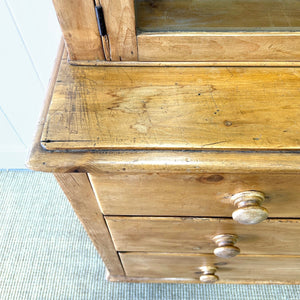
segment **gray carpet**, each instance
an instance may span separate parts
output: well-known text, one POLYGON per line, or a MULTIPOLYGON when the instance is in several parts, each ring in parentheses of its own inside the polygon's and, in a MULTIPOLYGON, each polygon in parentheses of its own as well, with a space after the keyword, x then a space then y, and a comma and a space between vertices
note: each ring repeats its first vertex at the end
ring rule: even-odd
POLYGON ((101 260, 74 213, 70 205, 51 174, 45 174, 26 171, 0 171, 0 299, 127 299, 133 300, 152 299, 231 299, 300 299, 300 285, 207 285, 185 284, 146 284, 124 283, 108 283, 104 277, 104 266, 101 260))

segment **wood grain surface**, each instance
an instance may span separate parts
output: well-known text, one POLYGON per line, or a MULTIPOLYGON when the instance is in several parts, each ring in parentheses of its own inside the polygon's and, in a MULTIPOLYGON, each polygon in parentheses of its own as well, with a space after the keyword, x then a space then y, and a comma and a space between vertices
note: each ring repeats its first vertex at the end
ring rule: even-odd
POLYGON ((111 237, 103 217, 101 213, 89 182, 89 180, 86 174, 62 174, 56 173, 55 176, 62 189, 70 202, 75 212, 100 255, 110 273, 117 275, 125 275, 117 253, 112 242, 111 237))
POLYGON ((241 61, 259 61, 263 62, 268 61, 300 61, 300 32, 264 33, 250 32, 210 33, 206 32, 202 33, 197 33, 193 32, 189 33, 168 33, 146 33, 138 35, 137 40, 138 40, 139 58, 140 61, 218 61, 222 62, 241 61))
POLYGON ((127 276, 131 277, 166 278, 183 278, 198 279, 200 275, 199 267, 209 264, 215 265, 218 269, 216 274, 220 277, 220 283, 225 283, 228 281, 235 281, 238 283, 242 281, 256 283, 267 281, 271 282, 286 281, 290 281, 290 283, 299 283, 300 256, 255 256, 241 255, 231 260, 222 259, 211 255, 189 254, 152 253, 136 252, 130 252, 126 253, 119 253, 127 276))
POLYGON ((46 150, 133 149, 178 149, 201 150, 205 149, 268 150, 299 150, 299 140, 298 135, 300 124, 296 121, 300 115, 300 104, 298 100, 300 84, 298 68, 167 68, 161 67, 109 68, 73 67, 63 60, 42 136, 42 145, 46 150))
POLYGON ((53 0, 53 2, 66 44, 70 60, 105 60, 96 18, 94 0, 77 0, 71 1, 57 0, 53 0))
POLYGON ((113 61, 133 61, 137 60, 137 45, 136 38, 135 21, 134 0, 100 0, 101 6, 102 4, 104 14, 105 22, 108 34, 109 43, 110 49, 110 59, 113 61))
POLYGON ((280 30, 300 30, 300 9, 298 0, 287 0, 283 1, 277 0, 207 0, 196 1, 176 0, 136 0, 136 18, 137 30, 143 32, 188 31, 206 31, 210 30, 221 31, 230 30, 234 31, 249 30, 261 31, 280 30))
MULTIPOLYGON (((212 218, 189 218, 167 217, 105 217, 115 246, 118 251, 137 251, 160 252, 188 252, 212 254, 217 246, 212 238, 216 235, 221 234, 236 234, 239 238, 235 245, 241 250, 240 254, 269 255, 275 254, 280 255, 300 255, 300 221, 292 219, 270 219, 256 225, 251 226, 247 226, 236 223, 232 219, 212 218)), ((230 258, 231 261, 236 258, 230 258)))
POLYGON ((299 34, 300 28, 300 12, 298 0, 281 1, 277 0, 265 0, 261 1, 255 0, 246 1, 236 0, 230 0, 222 1, 218 0, 190 1, 177 0, 173 1, 150 1, 142 0, 136 2, 136 18, 138 37, 139 61, 175 61, 208 61, 232 62, 243 61, 300 61, 300 38, 299 34))
POLYGON ((241 192, 251 190, 255 190, 263 192, 266 197, 266 201, 261 205, 269 210, 269 217, 300 217, 300 184, 299 186, 300 175, 260 173, 248 174, 226 174, 222 173, 202 174, 158 174, 154 172, 150 174, 90 174, 90 179, 94 190, 104 214, 109 215, 166 216, 208 216, 231 217, 232 213, 235 209, 230 199, 232 195, 241 192))
POLYGON ((282 173, 299 174, 300 166, 300 157, 297 152, 270 152, 266 151, 262 152, 256 151, 249 152, 221 151, 153 151, 111 151, 59 152, 55 152, 47 151, 42 147, 40 142, 57 79, 62 59, 65 63, 67 55, 64 51, 64 43, 62 42, 58 54, 46 97, 45 102, 37 128, 34 141, 27 164, 29 168, 39 171, 50 172, 90 172, 102 174, 109 172, 114 173, 137 173, 146 174, 150 172, 161 173, 170 173, 177 174, 190 172, 196 174, 204 174, 209 172, 224 173, 268 173, 282 173))

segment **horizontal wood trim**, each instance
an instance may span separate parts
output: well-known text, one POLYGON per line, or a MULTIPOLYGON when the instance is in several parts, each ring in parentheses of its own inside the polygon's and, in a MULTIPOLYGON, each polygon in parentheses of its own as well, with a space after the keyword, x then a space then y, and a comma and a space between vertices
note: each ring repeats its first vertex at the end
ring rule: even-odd
POLYGON ((180 278, 199 279, 199 267, 206 265, 216 265, 218 269, 216 273, 220 278, 220 283, 248 281, 249 282, 260 282, 271 281, 275 282, 284 281, 290 281, 296 284, 299 280, 300 260, 300 256, 255 256, 241 255, 231 260, 218 258, 212 255, 188 254, 152 253, 129 252, 127 253, 119 253, 125 270, 126 276, 131 277, 156 278, 180 278))
POLYGON ((300 33, 285 32, 285 33, 254 33, 150 33, 141 34, 137 35, 139 54, 139 61, 229 61, 286 61, 300 61, 300 33))
POLYGON ((241 152, 209 152, 155 151, 127 151, 117 152, 103 151, 91 152, 87 151, 83 152, 53 152, 47 151, 41 147, 40 142, 34 144, 27 166, 33 170, 47 172, 87 172, 103 174, 110 172, 129 174, 134 173, 146 174, 150 172, 179 174, 189 172, 197 174, 203 174, 208 172, 223 173, 232 173, 255 174, 253 173, 299 174, 300 166, 300 155, 297 153, 241 152))
POLYGON ((130 61, 97 61, 89 60, 91 61, 83 60, 78 60, 76 61, 72 60, 67 61, 72 65, 77 66, 95 66, 118 67, 169 67, 173 66, 182 67, 230 67, 234 66, 237 67, 300 67, 300 61, 268 61, 254 62, 246 61, 248 62, 240 61, 197 61, 193 62, 185 61, 177 61, 173 62, 163 61, 154 62, 130 61))
POLYGON ((115 246, 118 251, 135 251, 158 252, 188 252, 212 254, 214 250, 217 246, 212 238, 216 235, 221 234, 235 234, 239 237, 235 246, 240 247, 241 254, 254 255, 300 255, 300 221, 292 219, 270 219, 254 226, 256 227, 241 225, 231 219, 213 218, 189 218, 167 217, 117 217, 105 216, 115 246))
POLYGON ((295 175, 264 173, 243 174, 209 173, 205 174, 189 173, 181 174, 157 173, 154 169, 152 173, 144 174, 112 174, 90 174, 89 176, 102 210, 105 215, 126 215, 149 216, 197 216, 230 217, 235 208, 231 200, 233 194, 245 191, 252 190, 260 191, 264 193, 267 199, 262 205, 269 211, 269 216, 274 217, 291 218, 300 217, 300 187, 299 182, 300 178, 300 174, 295 175))
MULTIPOLYGON (((110 274, 109 275, 109 271, 106 276, 106 279, 111 282, 116 282, 139 283, 164 283, 187 284, 200 284, 202 283, 198 280, 200 279, 177 278, 157 278, 141 277, 119 276, 114 276, 110 274)), ((258 281, 254 279, 252 280, 236 280, 232 281, 228 280, 224 281, 220 280, 214 284, 225 284, 223 283, 230 284, 262 284, 267 285, 271 284, 290 285, 300 284, 300 280, 298 281, 290 281, 284 280, 278 281, 262 280, 258 281)))

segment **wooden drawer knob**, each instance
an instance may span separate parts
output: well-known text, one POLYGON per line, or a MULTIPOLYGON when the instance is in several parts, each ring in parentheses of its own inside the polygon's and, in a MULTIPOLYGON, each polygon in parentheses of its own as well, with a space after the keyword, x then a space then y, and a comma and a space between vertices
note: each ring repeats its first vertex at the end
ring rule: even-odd
POLYGON ((229 258, 234 257, 240 253, 240 249, 234 245, 237 241, 238 240, 238 236, 234 234, 220 234, 213 237, 213 241, 217 244, 218 247, 214 249, 214 254, 219 257, 224 258, 229 258))
POLYGON ((204 267, 200 267, 200 269, 203 273, 200 277, 200 281, 204 283, 214 283, 219 280, 219 277, 215 275, 215 273, 217 269, 215 267, 209 266, 202 266, 204 267))
POLYGON ((232 196, 231 200, 233 201, 234 205, 238 207, 232 214, 232 218, 239 223, 248 225, 252 224, 256 224, 261 222, 265 220, 268 216, 268 212, 266 208, 259 206, 264 202, 265 198, 263 192, 253 191, 246 191, 244 192, 238 193, 232 196))

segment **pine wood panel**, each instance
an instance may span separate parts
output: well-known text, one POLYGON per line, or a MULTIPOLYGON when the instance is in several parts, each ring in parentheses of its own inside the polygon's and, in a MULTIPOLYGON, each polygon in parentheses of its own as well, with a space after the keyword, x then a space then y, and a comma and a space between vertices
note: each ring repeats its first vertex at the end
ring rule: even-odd
POLYGON ((110 59, 113 61, 132 61, 137 60, 137 45, 136 38, 135 21, 134 0, 100 0, 101 6, 102 4, 104 14, 105 22, 108 34, 109 43, 110 49, 110 59))
POLYGON ((75 0, 71 1, 57 0, 53 0, 53 2, 66 44, 69 56, 71 60, 104 60, 103 48, 98 29, 94 6, 94 0, 75 0))
POLYGON ((300 157, 297 153, 271 152, 222 152, 169 151, 126 151, 118 152, 112 151, 82 152, 50 152, 41 147, 40 141, 56 82, 60 66, 61 60, 66 60, 67 55, 64 51, 64 43, 62 42, 58 54, 46 97, 45 102, 38 125, 27 166, 32 169, 39 171, 50 172, 95 172, 101 174, 109 172, 126 173, 137 172, 143 174, 154 172, 158 172, 178 174, 184 172, 188 172, 196 174, 201 174, 209 172, 246 173, 299 173, 300 165, 300 157))
POLYGON ((89 182, 89 180, 86 174, 64 174, 56 173, 55 176, 62 189, 66 195, 78 217, 96 248, 110 273, 116 275, 125 275, 117 253, 115 249, 104 219, 101 213, 89 182))
POLYGON ((300 194, 299 175, 261 173, 263 174, 226 174, 222 173, 206 174, 161 174, 153 173, 151 174, 90 174, 90 179, 94 190, 104 214, 109 215, 171 216, 211 216, 230 217, 234 209, 230 199, 233 194, 244 191, 251 190, 255 190, 263 192, 267 198, 262 206, 268 209, 270 217, 300 217, 300 194))
POLYGON ((140 61, 225 61, 229 62, 244 61, 300 61, 300 33, 284 32, 286 33, 239 33, 205 33, 157 33, 141 34, 137 36, 140 61))
POLYGON ((145 217, 110 217, 105 217, 115 246, 118 251, 178 252, 189 252, 213 254, 214 250, 217 246, 212 239, 215 235, 222 234, 236 234, 238 237, 238 242, 234 245, 241 249, 241 254, 269 255, 273 254, 294 255, 300 255, 300 221, 291 219, 270 219, 258 224, 254 226, 247 226, 239 224, 230 219, 212 218, 145 217))
POLYGON ((42 138, 42 144, 47 150, 82 149, 181 149, 258 149, 292 150, 299 149, 298 135, 300 124, 294 121, 300 117, 300 104, 298 100, 300 83, 298 68, 168 68, 161 67, 111 68, 72 67, 63 60, 58 77, 42 138))
POLYGON ((253 256, 241 255, 231 260, 222 259, 209 255, 192 254, 148 253, 133 252, 129 253, 119 253, 127 276, 129 277, 168 278, 181 278, 198 279, 200 275, 199 267, 208 264, 215 264, 218 268, 216 275, 220 277, 220 283, 232 282, 236 281, 238 283, 242 281, 252 283, 256 283, 269 281, 269 283, 281 281, 290 281, 290 283, 300 283, 299 279, 300 271, 300 256, 253 256))
POLYGON ((300 9, 298 0, 287 0, 283 1, 277 0, 207 0, 196 1, 176 0, 136 0, 136 21, 138 30, 144 32, 174 31, 223 30, 236 30, 234 31, 247 30, 265 31, 274 30, 300 30, 300 9))

